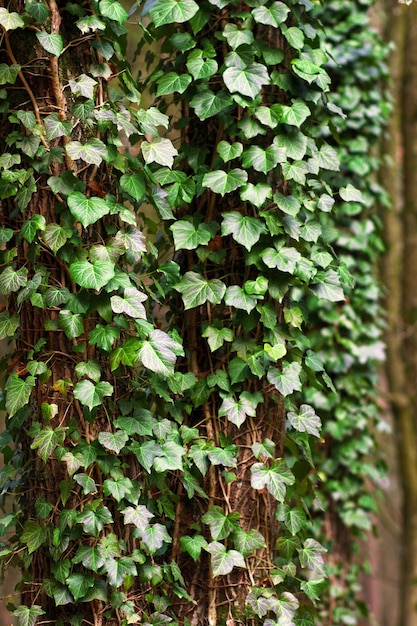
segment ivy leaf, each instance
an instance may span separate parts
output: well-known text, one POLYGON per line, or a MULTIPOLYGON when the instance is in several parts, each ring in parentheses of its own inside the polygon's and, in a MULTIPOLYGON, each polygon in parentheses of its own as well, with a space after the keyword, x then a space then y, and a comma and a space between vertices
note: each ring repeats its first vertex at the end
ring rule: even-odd
POLYGON ((166 24, 170 24, 175 22, 182 23, 189 21, 198 11, 198 4, 193 0, 158 0, 151 8, 149 12, 152 19, 156 27, 166 24))
POLYGON ((154 459, 162 455, 161 446, 154 441, 145 441, 142 445, 135 442, 128 447, 134 453, 137 458, 139 462, 145 469, 150 474, 154 459))
MULTIPOLYGON (((303 581, 300 585, 301 590, 305 593, 312 602, 315 603, 319 601, 326 586, 328 582, 323 578, 313 580, 303 581)), ((311 626, 315 623, 312 621, 311 626)))
POLYGON ((36 383, 36 379, 32 376, 27 376, 26 379, 21 379, 16 373, 12 373, 7 380, 5 388, 6 396, 6 409, 10 418, 20 409, 28 404, 29 402, 32 390, 36 383))
POLYGON ((68 120, 62 120, 57 113, 52 113, 45 118, 44 122, 46 138, 49 141, 58 138, 62 136, 70 136, 72 128, 71 122, 68 120))
POLYGON ((92 574, 78 573, 74 573, 67 577, 66 582, 71 593, 75 601, 77 601, 85 597, 87 592, 94 584, 94 578, 92 574))
POLYGON ((176 92, 182 94, 187 88, 190 84, 192 79, 189 74, 178 74, 175 72, 169 72, 163 75, 157 82, 157 91, 156 96, 159 97, 159 96, 174 93, 176 92))
POLYGON ((235 550, 231 550, 227 551, 225 546, 219 542, 210 542, 205 549, 212 555, 212 562, 213 576, 226 575, 232 571, 234 567, 239 567, 246 568, 245 562, 242 554, 235 550))
POLYGON ((139 174, 125 174, 121 176, 120 181, 119 181, 121 189, 129 195, 138 202, 142 199, 143 196, 146 192, 146 187, 144 178, 139 174))
POLYGON ((311 114, 309 107, 300 99, 296 99, 291 106, 281 105, 281 122, 298 127, 300 127, 303 123, 311 114))
POLYGON ((255 244, 259 241, 261 234, 268 232, 265 225, 259 218, 244 216, 235 210, 234 212, 223 213, 223 219, 221 227, 222 235, 232 235, 233 239, 250 251, 255 244))
POLYGON ((78 79, 70 79, 69 83, 72 94, 78 94, 88 99, 93 99, 94 95, 94 89, 98 82, 85 74, 82 74, 76 78, 78 79))
POLYGON ((153 466, 156 472, 160 473, 169 470, 173 471, 176 470, 182 470, 184 465, 183 460, 186 450, 181 446, 173 441, 168 441, 161 445, 160 452, 156 458, 154 459, 153 466))
POLYGON ((242 200, 249 202, 258 208, 262 207, 266 200, 272 197, 272 190, 271 186, 265 183, 259 183, 255 184, 251 183, 248 183, 240 189, 240 196, 242 200))
POLYGON ((256 414, 256 406, 247 398, 242 396, 237 400, 232 397, 225 398, 220 407, 218 413, 219 416, 227 416, 228 420, 239 427, 243 424, 247 416, 252 416, 253 418, 256 414))
POLYGON ((205 79, 209 78, 216 73, 218 66, 217 62, 211 58, 205 58, 202 50, 194 49, 188 56, 186 64, 188 70, 193 76, 194 80, 205 79))
POLYGON ((295 430, 302 432, 306 432, 317 437, 320 437, 321 420, 315 412, 314 408, 309 405, 302 404, 298 413, 294 412, 289 412, 287 415, 288 420, 295 430))
POLYGON ((108 559, 105 563, 105 569, 107 573, 109 584, 114 587, 119 587, 124 584, 126 577, 137 577, 137 568, 134 560, 130 557, 122 557, 119 559, 108 559))
POLYGON ((17 12, 9 12, 6 8, 0 7, 0 25, 7 31, 14 30, 18 28, 24 28, 25 24, 24 20, 20 16, 17 12))
POLYGON ((65 332, 66 336, 70 339, 76 338, 84 333, 84 326, 83 324, 84 316, 80 314, 74 314, 67 310, 60 310, 58 317, 58 323, 60 327, 65 332))
POLYGON ((150 553, 154 554, 166 543, 171 543, 172 539, 167 530, 165 526, 161 524, 153 524, 155 525, 149 526, 141 533, 141 537, 143 542, 147 547, 150 553))
MULTIPOLYGON (((71 141, 66 144, 65 149, 69 157, 74 161, 79 159, 88 164, 100 165, 103 159, 107 158, 107 147, 102 141, 94 137, 83 144, 78 141, 71 141)), ((96 200, 100 198, 92 198, 92 200, 96 200)))
MULTIPOLYGON (((113 433, 109 432, 100 432, 98 435, 98 440, 101 445, 105 448, 119 454, 127 442, 129 438, 125 432, 121 430, 118 430, 113 433)), ((111 395, 112 391, 111 393, 107 393, 104 395, 111 395)))
POLYGON ((3 295, 8 295, 12 292, 18 291, 20 287, 24 287, 28 281, 28 271, 25 267, 15 270, 9 265, 0 275, 0 290, 3 295))
POLYGON ((181 549, 189 554, 195 562, 200 558, 201 550, 206 548, 208 544, 204 537, 202 535, 198 535, 190 536, 184 535, 180 537, 180 543, 181 549))
POLYGON ((237 512, 233 512, 227 515, 224 512, 219 506, 212 506, 201 518, 202 522, 209 525, 212 537, 215 541, 226 538, 234 531, 239 530, 239 524, 240 514, 237 512))
POLYGON ((301 364, 294 362, 290 363, 285 363, 281 372, 275 368, 270 369, 267 375, 268 382, 274 385, 279 392, 285 397, 296 391, 301 391, 302 386, 300 378, 301 368, 301 364))
POLYGON ((211 351, 213 352, 223 346, 225 341, 229 342, 233 341, 234 336, 232 330, 227 328, 218 328, 214 326, 209 325, 202 333, 202 337, 207 338, 208 343, 211 351))
POLYGON ((145 141, 142 142, 141 147, 142 152, 145 162, 148 164, 155 162, 163 166, 172 167, 174 159, 178 154, 178 152, 169 139, 161 137, 156 137, 151 142, 145 141))
POLYGON ((18 618, 19 626, 34 626, 38 617, 45 614, 45 612, 40 606, 36 605, 32 605, 30 608, 26 606, 19 606, 14 612, 13 610, 13 615, 18 618))
POLYGON ((265 264, 270 268, 275 268, 283 272, 294 273, 298 262, 301 258, 301 255, 297 249, 282 246, 277 249, 268 247, 263 249, 260 254, 260 256, 265 264))
POLYGON ((63 441, 64 441, 66 429, 62 427, 53 428, 47 427, 38 432, 35 436, 31 445, 31 449, 38 449, 38 453, 42 460, 46 463, 51 456, 57 445, 62 445, 63 441))
POLYGON ((78 522, 82 524, 85 532, 96 537, 103 529, 106 524, 110 524, 114 521, 109 510, 106 506, 100 506, 100 502, 99 500, 91 505, 86 505, 82 512, 78 516, 78 522))
POLYGON ((88 376, 92 381, 99 382, 101 375, 101 367, 97 360, 91 360, 86 362, 83 361, 78 363, 75 367, 76 372, 78 377, 84 376, 88 376))
POLYGON ((286 486, 294 484, 295 477, 282 459, 273 463, 271 467, 268 467, 262 463, 255 463, 251 468, 251 486, 255 489, 259 490, 265 487, 274 498, 280 502, 284 502, 286 494, 286 486))
POLYGON ((346 299, 341 285, 339 275, 333 270, 329 269, 325 272, 318 272, 315 278, 316 284, 312 286, 312 289, 318 297, 334 302, 343 301, 346 299))
POLYGON ((254 63, 244 68, 230 67, 226 69, 223 75, 223 79, 225 84, 231 93, 235 93, 237 92, 250 98, 254 98, 258 95, 262 88, 262 86, 270 84, 270 79, 266 67, 259 63, 254 63))
POLYGON ((119 337, 120 333, 120 329, 114 326, 102 326, 101 324, 97 324, 95 328, 90 333, 89 345, 93 345, 95 344, 108 353, 111 349, 115 340, 119 337))
POLYGON ((37 32, 36 35, 37 39, 45 50, 55 56, 59 57, 63 50, 63 41, 61 35, 54 33, 51 34, 43 31, 41 32, 37 32))
POLYGON ((0 63, 0 85, 7 84, 14 84, 19 73, 21 69, 21 66, 13 64, 14 65, 9 65, 4 63, 0 63))
POLYGON ((4 339, 8 337, 12 337, 15 333, 17 329, 20 325, 20 321, 19 316, 16 312, 10 315, 8 311, 3 311, 0 315, 0 339, 4 339))
POLYGON ((197 229, 191 220, 182 219, 177 221, 170 227, 173 234, 175 249, 183 249, 192 250, 196 248, 200 245, 204 245, 208 243, 212 237, 211 233, 206 224, 199 224, 197 229))
POLYGON ((130 506, 123 510, 124 520, 124 524, 133 524, 143 533, 149 525, 149 520, 153 518, 154 514, 149 511, 146 506, 142 505, 138 505, 135 507, 130 506))
POLYGON ((102 381, 94 385, 90 380, 82 380, 74 386, 74 397, 80 401, 83 405, 88 407, 90 411, 95 407, 100 406, 103 402, 105 396, 112 396, 114 389, 110 383, 106 381, 102 381))
POLYGON ((341 187, 339 190, 340 197, 347 202, 356 202, 363 203, 364 201, 360 190, 356 188, 350 183, 345 187, 341 187))
POLYGON ((68 206, 73 216, 85 227, 86 227, 96 222, 106 215, 110 212, 110 206, 103 199, 96 197, 88 198, 83 194, 79 192, 72 192, 68 198, 68 206))
POLYGON ((242 164, 245 169, 252 167, 256 171, 266 174, 276 167, 277 164, 285 160, 285 151, 273 144, 264 149, 259 146, 251 146, 242 154, 242 164))
POLYGON ((128 478, 124 476, 118 477, 105 479, 103 483, 103 491, 106 496, 114 498, 119 504, 126 496, 128 496, 132 493, 133 485, 132 481, 128 478))
POLYGON ((230 47, 234 50, 238 48, 243 45, 247 45, 251 46, 254 41, 254 37, 253 33, 250 29, 246 28, 240 28, 237 24, 231 23, 227 23, 223 30, 223 36, 227 41, 230 47))
POLYGON ((233 531, 232 539, 237 550, 245 557, 249 556, 254 550, 266 547, 265 539, 261 533, 257 530, 252 528, 247 533, 241 528, 234 532, 233 531))
POLYGON ((146 311, 144 306, 142 303, 147 299, 147 295, 133 287, 125 288, 123 298, 119 296, 113 296, 110 298, 112 311, 117 314, 125 313, 125 314, 137 319, 146 319, 146 311))
POLYGON ((325 575, 324 560, 322 554, 328 552, 320 543, 313 539, 309 538, 303 542, 303 548, 298 550, 301 566, 312 570, 320 575, 325 575))
POLYGON ((93 478, 84 473, 80 473, 73 476, 74 481, 82 487, 84 495, 87 495, 91 493, 97 493, 97 487, 93 478))
POLYGON ((113 262, 109 261, 98 261, 91 263, 85 260, 83 261, 78 261, 70 265, 70 274, 75 283, 76 283, 82 287, 89 289, 99 290, 107 284, 115 275, 113 262))
POLYGON ((208 88, 203 88, 194 96, 190 102, 190 106, 193 107, 198 118, 203 121, 217 114, 234 103, 226 91, 222 91, 215 93, 208 88))
POLYGON ((174 288, 182 294, 185 309, 190 309, 201 305, 208 301, 213 304, 220 304, 226 290, 226 285, 218 279, 206 280, 200 274, 190 271, 185 273, 180 282, 174 288))
POLYGON ((27 520, 24 525, 22 534, 20 538, 21 543, 25 544, 27 546, 29 554, 31 554, 47 541, 47 529, 44 524, 41 525, 31 520, 27 520))
POLYGON ((148 340, 143 341, 142 345, 138 352, 138 358, 143 364, 146 367, 153 372, 167 376, 174 373, 174 368, 176 360, 176 355, 182 355, 183 351, 182 346, 163 331, 156 329, 149 334, 148 340))
POLYGON ((202 186, 208 188, 214 192, 222 195, 222 196, 235 190, 244 185, 247 181, 248 177, 248 173, 241 169, 236 168, 227 172, 223 170, 215 170, 204 175, 202 183, 202 186))
POLYGON ((128 14, 123 7, 119 1, 115 0, 100 0, 99 7, 100 14, 110 19, 122 24, 127 20, 128 14))
POLYGON ((253 10, 252 13, 255 22, 266 25, 272 26, 277 29, 286 19, 290 11, 289 7, 280 1, 276 1, 268 8, 264 6, 261 6, 253 10))
POLYGON ((224 162, 228 162, 229 161, 239 157, 242 153, 243 147, 242 143, 238 142, 230 143, 222 139, 217 145, 217 152, 224 162))

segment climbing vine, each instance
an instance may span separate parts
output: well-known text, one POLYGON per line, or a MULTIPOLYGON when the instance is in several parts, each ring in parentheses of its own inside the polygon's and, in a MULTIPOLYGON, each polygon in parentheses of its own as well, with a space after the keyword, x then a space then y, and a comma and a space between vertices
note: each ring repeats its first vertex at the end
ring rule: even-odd
POLYGON ((8 300, 0 318, 0 336, 14 341, 13 354, 5 360, 5 406, 8 422, 0 440, 6 465, 1 473, 2 493, 13 495, 13 510, 2 519, 2 560, 22 568, 21 605, 13 610, 22 626, 48 621, 59 624, 211 624, 312 625, 320 620, 320 595, 326 584, 325 543, 311 522, 320 484, 313 457, 322 435, 319 407, 328 411, 335 396, 331 361, 317 338, 310 333, 312 313, 327 320, 354 306, 345 302, 355 269, 339 255, 331 226, 336 207, 352 215, 363 201, 357 180, 325 175, 341 169, 334 137, 322 131, 324 114, 335 127, 345 124, 343 108, 332 98, 322 31, 310 1, 147 0, 127 10, 116 0, 75 3, 17 0, 0 7, 3 46, 0 66, 2 133, 0 196, 2 206, 0 291, 8 300), (136 64, 129 64, 128 44, 134 39, 136 64))

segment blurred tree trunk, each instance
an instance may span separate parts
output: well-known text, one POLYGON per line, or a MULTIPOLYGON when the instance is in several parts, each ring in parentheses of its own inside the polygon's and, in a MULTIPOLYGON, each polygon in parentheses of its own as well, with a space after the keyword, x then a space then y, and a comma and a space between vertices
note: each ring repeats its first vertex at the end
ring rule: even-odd
POLYGON ((385 32, 386 40, 394 43, 394 48, 388 60, 392 83, 393 107, 391 118, 382 147, 384 162, 381 174, 381 179, 391 198, 391 210, 383 212, 387 250, 383 267, 383 277, 387 292, 386 305, 388 331, 386 335, 387 351, 386 371, 398 453, 400 478, 403 494, 402 519, 402 531, 400 535, 401 574, 400 587, 400 626, 417 626, 417 391, 416 387, 417 371, 417 141, 417 66, 415 62, 415 51, 417 47, 417 7, 415 3, 408 7, 398 4, 397 0, 385 0, 386 25, 385 32))

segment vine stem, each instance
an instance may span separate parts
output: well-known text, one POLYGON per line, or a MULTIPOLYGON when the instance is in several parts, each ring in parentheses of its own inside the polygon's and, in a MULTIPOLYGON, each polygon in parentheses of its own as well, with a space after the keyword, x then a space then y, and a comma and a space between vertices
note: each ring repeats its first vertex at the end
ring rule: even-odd
MULTIPOLYGON (((20 68, 18 75, 24 87, 28 94, 33 106, 34 112, 38 125, 44 130, 43 122, 41 117, 39 107, 35 97, 21 69, 20 68)), ((4 39, 8 55, 11 61, 14 65, 19 66, 19 65, 11 47, 10 40, 7 32, 5 30, 4 35, 4 39)), ((41 134, 40 137, 42 144, 49 153, 50 148, 48 143, 47 143, 43 134, 41 134)))

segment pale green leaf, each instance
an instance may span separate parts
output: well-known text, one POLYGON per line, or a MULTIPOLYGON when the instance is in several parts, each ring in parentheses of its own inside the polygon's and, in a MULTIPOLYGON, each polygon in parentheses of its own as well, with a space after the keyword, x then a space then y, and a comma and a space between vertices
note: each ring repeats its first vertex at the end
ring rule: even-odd
POLYGON ((235 93, 237 92, 250 98, 255 98, 260 92, 263 86, 270 84, 270 79, 266 67, 258 63, 254 63, 244 68, 230 67, 225 70, 223 77, 225 84, 231 93, 235 93))
POLYGON ((88 99, 92 99, 94 96, 94 89, 98 82, 85 74, 82 74, 76 78, 78 79, 70 79, 69 83, 72 94, 80 95, 88 99))
POLYGON ((36 33, 36 37, 44 49, 48 52, 55 56, 59 57, 63 50, 63 41, 61 35, 54 33, 51 34, 43 31, 36 33))
POLYGON ((99 5, 99 11, 101 15, 122 24, 127 20, 128 14, 123 7, 121 3, 116 0, 100 0, 99 5))
MULTIPOLYGON (((113 433, 109 432, 100 432, 98 435, 98 440, 101 445, 107 449, 116 453, 119 454, 127 442, 129 438, 125 432, 121 430, 118 430, 113 433)), ((112 388, 111 393, 107 393, 104 395, 111 395, 113 388, 112 388)))
POLYGON ((153 518, 154 514, 149 511, 146 506, 142 505, 138 505, 134 507, 130 506, 123 510, 124 520, 124 524, 133 524, 143 533, 149 525, 149 520, 153 518))
POLYGON ((282 2, 276 1, 271 4, 269 8, 265 6, 261 6, 253 10, 252 13, 255 22, 266 25, 272 26, 278 28, 286 19, 290 11, 289 7, 282 2))
POLYGON ((301 369, 301 365, 295 361, 291 363, 284 363, 282 370, 282 372, 274 368, 270 369, 267 375, 268 382, 274 385, 279 392, 285 397, 296 391, 301 391, 302 386, 300 378, 301 369))
POLYGON ((201 305, 208 301, 213 304, 220 304, 226 290, 226 285, 221 281, 217 279, 207 280, 197 273, 191 271, 186 273, 174 288, 182 294, 185 309, 190 309, 201 305))
MULTIPOLYGON (((66 144, 65 149, 69 157, 74 161, 79 159, 88 164, 100 165, 103 160, 107 157, 107 149, 105 144, 100 139, 92 138, 83 144, 78 141, 71 141, 66 144)), ((92 200, 98 199, 100 198, 92 198, 92 200)))
POLYGON ((151 526, 148 525, 145 529, 141 534, 142 541, 146 546, 151 554, 155 554, 165 543, 171 543, 172 539, 167 530, 165 526, 161 524, 155 524, 151 526))
POLYGON ((173 374, 177 355, 183 354, 182 346, 163 331, 155 328, 149 335, 148 340, 143 341, 142 345, 138 352, 138 359, 142 362, 145 367, 154 372, 166 376, 173 374))
POLYGON ((29 607, 22 605, 13 611, 13 615, 18 618, 19 626, 34 626, 36 622, 38 617, 45 614, 45 611, 41 607, 37 605, 33 605, 29 607))
POLYGON ((238 167, 227 172, 223 170, 215 170, 204 175, 202 183, 203 187, 207 187, 214 192, 222 195, 222 196, 235 190, 244 185, 248 179, 248 173, 238 167))
POLYGON ((207 545, 206 549, 211 555, 213 576, 226 575, 230 573, 235 567, 245 568, 246 566, 244 559, 241 553, 235 550, 231 550, 227 551, 225 546, 219 542, 215 541, 207 545))
POLYGON ((224 90, 216 93, 207 88, 203 88, 197 92, 190 102, 190 106, 193 107, 198 118, 203 121, 217 114, 234 103, 231 98, 224 90))
POLYGON ((149 13, 156 27, 177 22, 178 23, 183 23, 189 21, 198 11, 198 4, 193 0, 157 0, 150 9, 149 13))
POLYGON ((188 71, 193 75, 194 80, 205 79, 209 78, 217 72, 218 65, 215 59, 209 58, 205 58, 202 50, 194 49, 188 56, 186 64, 188 71))
POLYGON ((169 72, 163 75, 157 82, 157 91, 156 95, 157 97, 168 94, 174 93, 176 92, 182 94, 187 88, 190 84, 192 80, 191 76, 188 74, 178 74, 175 72, 169 72))
POLYGON ((212 236, 210 231, 207 225, 203 223, 200 224, 196 227, 192 220, 183 219, 175 222, 170 227, 173 234, 175 249, 183 249, 192 250, 196 248, 200 245, 206 245, 211 240, 212 236))
POLYGON ((28 376, 24 379, 21 379, 16 373, 12 373, 7 380, 5 388, 6 402, 6 408, 9 417, 12 417, 18 410, 27 405, 28 405, 32 390, 36 383, 36 379, 32 376, 28 376))
POLYGON ((91 263, 85 260, 86 261, 78 261, 70 265, 70 274, 75 283, 76 283, 82 287, 89 289, 99 290, 107 284, 115 275, 113 262, 107 261, 98 261, 91 263))
POLYGON ((147 299, 147 295, 133 287, 131 287, 124 290, 124 294, 123 297, 117 296, 112 296, 110 299, 113 312, 117 314, 125 313, 125 314, 137 319, 146 319, 146 311, 144 306, 142 303, 147 299))
POLYGON ((102 381, 94 385, 90 380, 83 380, 75 385, 74 392, 74 397, 80 401, 83 405, 88 407, 90 411, 95 407, 102 404, 105 396, 112 396, 114 388, 108 381, 102 381))
POLYGON ((142 152, 145 162, 148 164, 155 162, 163 166, 172 167, 174 159, 178 154, 178 152, 169 139, 161 137, 155 137, 151 142, 145 141, 142 142, 141 147, 142 152))

